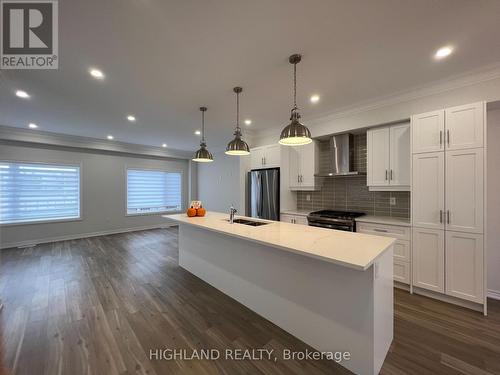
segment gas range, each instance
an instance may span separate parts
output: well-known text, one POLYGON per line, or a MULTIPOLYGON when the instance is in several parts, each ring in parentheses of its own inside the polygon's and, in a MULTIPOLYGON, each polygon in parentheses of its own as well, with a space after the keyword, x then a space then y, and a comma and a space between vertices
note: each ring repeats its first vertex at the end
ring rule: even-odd
POLYGON ((359 217, 364 215, 364 213, 356 212, 345 211, 329 210, 323 210, 319 211, 312 212, 307 216, 309 225, 312 226, 341 230, 355 232, 356 230, 356 225, 355 218, 359 217))

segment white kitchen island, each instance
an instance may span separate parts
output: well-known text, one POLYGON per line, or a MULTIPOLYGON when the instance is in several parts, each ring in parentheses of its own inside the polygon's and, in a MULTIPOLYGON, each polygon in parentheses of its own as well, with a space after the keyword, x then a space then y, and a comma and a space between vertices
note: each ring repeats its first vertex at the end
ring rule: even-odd
POLYGON ((228 222, 228 214, 208 212, 205 217, 188 218, 185 214, 169 215, 164 217, 179 223, 179 263, 182 267, 321 352, 350 352, 350 359, 339 363, 357 374, 378 374, 393 338, 393 239, 389 238, 279 222, 274 222, 256 227, 228 222))

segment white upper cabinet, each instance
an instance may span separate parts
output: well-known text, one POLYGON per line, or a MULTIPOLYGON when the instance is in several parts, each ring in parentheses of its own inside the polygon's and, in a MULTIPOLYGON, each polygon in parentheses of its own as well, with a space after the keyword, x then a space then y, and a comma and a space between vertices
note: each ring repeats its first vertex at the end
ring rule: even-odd
POLYGON ((474 148, 479 148, 483 147, 484 121, 484 103, 475 103, 471 104, 449 108, 445 110, 446 145, 446 149, 450 150, 454 150, 474 148))
POLYGON ((382 127, 378 128, 370 129, 367 132, 367 176, 368 186, 389 186, 390 155, 389 145, 390 141, 390 134, 389 127, 382 127))
POLYGON ((445 199, 445 181, 444 166, 445 168, 444 155, 442 152, 418 154, 413 155, 412 178, 413 189, 412 190, 412 225, 424 228, 444 229, 445 199))
POLYGON ((484 257, 483 252, 483 235, 449 231, 446 231, 446 294, 452 296, 478 303, 483 303, 484 295, 483 261, 484 257))
POLYGON ((484 176, 483 166, 484 154, 483 149, 477 149, 446 151, 446 229, 449 230, 476 233, 483 233, 484 176))
POLYGON ((367 130, 367 183, 371 190, 409 190, 410 182, 410 125, 406 123, 375 128, 367 130))
POLYGON ((255 169, 272 168, 280 167, 280 144, 273 144, 266 146, 258 147, 251 149, 251 155, 250 153, 251 163, 251 169, 255 169))
POLYGON ((410 138, 410 125, 406 123, 399 125, 390 126, 390 171, 389 176, 391 185, 400 185, 409 186, 410 184, 410 138))
POLYGON ((444 270, 445 252, 444 245, 445 241, 444 236, 445 231, 441 230, 417 228, 412 228, 412 247, 413 283, 414 286, 442 293, 445 293, 445 277, 444 270))
POLYGON ((445 121, 444 110, 438 110, 412 116, 411 124, 412 152, 416 153, 442 151, 444 148, 444 141, 445 121))
POLYGON ((315 181, 315 174, 318 173, 319 162, 319 152, 317 144, 314 140, 312 143, 301 146, 287 146, 289 150, 289 186, 291 190, 313 190, 316 188, 315 181))

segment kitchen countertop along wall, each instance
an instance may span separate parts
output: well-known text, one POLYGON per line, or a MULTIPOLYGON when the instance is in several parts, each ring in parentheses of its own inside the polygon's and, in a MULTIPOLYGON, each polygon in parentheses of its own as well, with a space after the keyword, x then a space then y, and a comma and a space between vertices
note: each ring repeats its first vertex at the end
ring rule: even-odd
MULTIPOLYGON (((366 174, 359 176, 332 178, 321 178, 321 186, 320 190, 314 191, 297 191, 297 210, 310 210, 333 209, 349 211, 359 211, 370 215, 396 217, 406 219, 410 219, 410 192, 373 192, 368 190, 366 174), (391 206, 390 201, 391 198, 395 198, 396 204, 391 206)), ((360 172, 366 173, 367 165, 366 133, 355 135, 354 140, 355 145, 354 160, 354 166, 360 172)), ((329 148, 328 141, 319 141, 320 155, 320 167, 328 166, 329 148)))

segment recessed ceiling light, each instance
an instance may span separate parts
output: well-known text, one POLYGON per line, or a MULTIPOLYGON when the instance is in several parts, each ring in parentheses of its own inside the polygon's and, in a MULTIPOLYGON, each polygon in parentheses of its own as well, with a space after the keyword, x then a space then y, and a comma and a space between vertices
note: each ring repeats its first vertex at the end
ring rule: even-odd
POLYGON ((20 97, 21 98, 28 98, 31 96, 28 93, 22 90, 17 90, 16 92, 16 96, 20 97))
POLYGON ((437 59, 442 59, 452 54, 453 50, 454 49, 450 46, 446 46, 437 50, 434 56, 437 59))
POLYGON ((112 135, 107 135, 107 139, 109 140, 113 140, 114 138, 114 136, 112 135))
POLYGON ((131 122, 135 122, 136 120, 135 116, 131 115, 128 115, 127 118, 127 120, 131 122))
POLYGON ((252 120, 248 119, 247 119, 245 120, 244 121, 245 125, 251 125, 252 124, 252 120))
POLYGON ((310 98, 310 102, 312 103, 316 103, 320 100, 320 96, 316 94, 314 96, 313 94, 310 98))
POLYGON ((166 142, 165 144, 164 142, 162 145, 163 148, 166 148, 167 146, 166 142))
POLYGON ((38 127, 39 126, 34 123, 29 123, 29 128, 33 129, 37 129, 38 127))
POLYGON ((92 67, 89 71, 90 75, 95 78, 98 79, 103 79, 104 77, 104 76, 103 72, 97 69, 93 68, 92 67))
POLYGON ((201 135, 201 131, 199 130, 197 130, 193 133, 196 135, 201 135))

